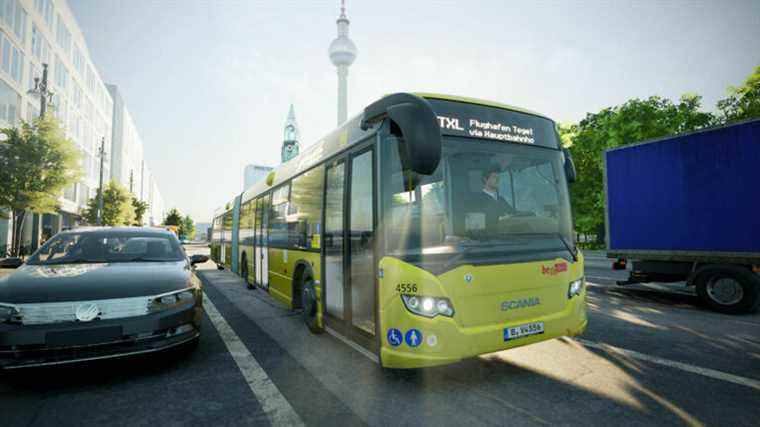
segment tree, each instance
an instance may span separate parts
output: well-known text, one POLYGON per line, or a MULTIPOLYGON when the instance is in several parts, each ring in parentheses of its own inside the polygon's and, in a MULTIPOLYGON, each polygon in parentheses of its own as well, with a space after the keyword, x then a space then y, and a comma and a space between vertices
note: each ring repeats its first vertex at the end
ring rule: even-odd
MULTIPOLYGON (((128 190, 114 181, 110 181, 105 188, 103 195, 103 209, 101 215, 101 225, 115 226, 132 225, 135 221, 135 211, 132 202, 132 196, 128 190)), ((83 210, 82 215, 89 224, 97 224, 98 209, 100 189, 99 188, 96 196, 88 200, 87 207, 83 210)))
POLYGON ((194 222, 190 216, 186 215, 182 220, 178 231, 179 235, 185 238, 189 239, 193 239, 195 236, 195 227, 194 222))
POLYGON ((693 94, 688 94, 681 97, 678 103, 656 96, 644 100, 632 99, 621 105, 604 109, 597 113, 590 113, 578 124, 560 126, 560 133, 564 145, 568 146, 572 154, 578 173, 578 180, 570 187, 576 230, 581 233, 597 235, 599 242, 603 241, 604 235, 603 152, 607 149, 631 144, 649 139, 668 136, 710 126, 716 124, 716 117, 712 114, 700 111, 701 97, 693 94))
POLYGON ((760 118, 760 65, 754 68, 753 73, 748 76, 743 85, 729 88, 729 96, 722 100, 718 101, 717 107, 720 112, 721 120, 725 123, 729 123, 754 118, 760 118))
POLYGON ((0 206, 8 208, 11 212, 13 223, 11 253, 17 256, 20 252, 22 239, 21 235, 27 211, 38 213, 54 213, 58 208, 58 200, 65 188, 74 185, 82 176, 80 161, 81 154, 72 141, 66 138, 62 128, 54 116, 49 115, 44 118, 35 120, 31 123, 24 123, 18 128, 0 129, 0 198, 0 206))
POLYGON ((149 206, 149 204, 145 201, 139 201, 136 197, 132 196, 132 202, 131 200, 132 205, 135 215, 134 225, 139 226, 143 224, 143 217, 149 206))
POLYGON ((169 225, 180 226, 182 221, 182 217, 180 212, 179 212, 177 208, 172 208, 168 213, 164 221, 164 225, 169 225))

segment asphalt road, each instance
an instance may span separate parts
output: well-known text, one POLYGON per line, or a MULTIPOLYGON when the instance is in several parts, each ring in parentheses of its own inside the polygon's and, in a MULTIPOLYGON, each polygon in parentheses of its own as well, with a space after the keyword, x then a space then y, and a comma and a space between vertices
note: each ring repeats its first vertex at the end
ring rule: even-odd
MULTIPOLYGON (((679 287, 648 285, 621 288, 613 284, 626 273, 612 271, 602 254, 588 253, 586 274, 589 279, 589 328, 581 338, 557 340, 483 356, 448 366, 408 372, 388 372, 380 369, 370 358, 329 334, 311 335, 297 314, 280 308, 263 290, 246 290, 239 278, 227 271, 217 271, 211 262, 200 267, 206 287, 207 315, 200 346, 191 354, 176 352, 163 355, 65 367, 29 370, 0 376, 0 425, 78 425, 82 424, 151 425, 243 425, 250 424, 363 425, 537 425, 554 424, 597 425, 757 425, 760 412, 760 315, 726 316, 701 308, 693 295, 679 287)), ((193 246, 191 253, 208 249, 193 246)))

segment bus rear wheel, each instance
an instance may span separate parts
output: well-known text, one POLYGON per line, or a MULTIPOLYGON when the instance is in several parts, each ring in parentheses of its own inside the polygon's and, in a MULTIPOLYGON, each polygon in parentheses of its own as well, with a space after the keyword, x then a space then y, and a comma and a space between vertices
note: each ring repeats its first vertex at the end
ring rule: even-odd
POLYGON ((313 279, 307 278, 302 286, 301 297, 302 317, 309 330, 313 333, 319 333, 323 332, 323 328, 319 325, 318 318, 318 308, 315 287, 313 279))
POLYGON ((241 274, 248 289, 255 289, 255 284, 249 281, 249 273, 248 268, 247 257, 245 253, 244 253, 242 257, 242 261, 241 274))
POLYGON ((712 310, 728 314, 734 314, 751 313, 757 310, 760 305, 760 278, 749 270, 738 266, 707 266, 697 273, 694 282, 698 296, 712 310))

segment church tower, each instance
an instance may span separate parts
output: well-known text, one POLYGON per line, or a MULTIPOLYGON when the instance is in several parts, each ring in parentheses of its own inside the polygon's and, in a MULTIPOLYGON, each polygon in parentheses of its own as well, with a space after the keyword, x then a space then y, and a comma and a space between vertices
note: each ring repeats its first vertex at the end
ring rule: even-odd
POLYGON ((293 105, 291 104, 284 128, 284 132, 283 143, 281 151, 281 162, 284 163, 290 160, 299 154, 300 145, 299 142, 299 132, 293 105))

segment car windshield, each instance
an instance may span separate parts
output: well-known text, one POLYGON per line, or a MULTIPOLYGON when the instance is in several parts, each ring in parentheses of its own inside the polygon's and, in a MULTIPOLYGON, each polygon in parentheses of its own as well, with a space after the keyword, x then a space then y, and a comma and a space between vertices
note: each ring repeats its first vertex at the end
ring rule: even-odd
POLYGON ((83 232, 81 233, 64 233, 54 236, 29 258, 28 264, 39 265, 88 263, 157 262, 170 261, 179 261, 184 259, 184 254, 176 238, 154 233, 103 233, 83 232))
POLYGON ((414 183, 407 180, 405 189, 398 151, 398 140, 392 136, 385 145, 383 198, 385 250, 390 255, 449 255, 469 253, 470 257, 524 253, 573 252, 571 217, 561 151, 537 146, 467 138, 446 138, 442 148, 442 159, 437 170, 429 176, 417 176, 414 183))

